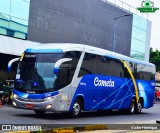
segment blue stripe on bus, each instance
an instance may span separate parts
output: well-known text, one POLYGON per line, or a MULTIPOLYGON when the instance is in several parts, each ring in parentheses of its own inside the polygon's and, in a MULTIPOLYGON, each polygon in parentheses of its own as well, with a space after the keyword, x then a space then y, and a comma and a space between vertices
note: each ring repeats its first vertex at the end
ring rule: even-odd
POLYGON ((35 49, 29 48, 28 50, 27 48, 25 52, 36 53, 63 53, 63 50, 61 49, 35 49))
POLYGON ((17 96, 21 98, 32 99, 41 99, 52 96, 58 95, 59 92, 57 91, 51 92, 40 94, 30 94, 18 91, 14 89, 13 88, 13 93, 17 95, 17 96))

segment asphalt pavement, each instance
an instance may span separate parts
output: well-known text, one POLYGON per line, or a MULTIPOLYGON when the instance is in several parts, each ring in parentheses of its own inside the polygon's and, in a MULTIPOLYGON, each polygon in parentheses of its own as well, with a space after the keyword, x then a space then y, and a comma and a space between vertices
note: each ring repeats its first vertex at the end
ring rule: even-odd
POLYGON ((141 114, 135 115, 129 115, 123 112, 118 111, 106 112, 83 112, 80 118, 72 118, 68 115, 65 113, 55 113, 49 112, 42 116, 39 116, 34 113, 35 112, 30 110, 16 109, 11 106, 2 106, 2 108, 0 108, 0 124, 45 124, 54 124, 52 125, 59 124, 61 125, 76 124, 115 124, 132 122, 141 121, 149 121, 154 120, 152 121, 160 120, 160 103, 156 104, 151 108, 147 109, 143 109, 141 114))
MULTIPOLYGON (((0 108, 0 124, 25 124, 23 125, 32 124, 37 124, 39 125, 48 124, 52 127, 81 126, 85 125, 98 124, 106 124, 107 126, 107 130, 103 130, 91 131, 90 130, 89 133, 103 133, 107 132, 107 133, 111 132, 115 133, 140 132, 160 132, 160 130, 150 130, 149 131, 145 130, 141 130, 131 129, 131 126, 137 126, 133 124, 143 124, 138 126, 146 126, 146 124, 153 124, 148 126, 157 126, 158 128, 159 129, 160 124, 156 124, 156 120, 160 120, 160 114, 159 116, 160 110, 160 103, 156 103, 152 108, 148 109, 143 109, 142 113, 137 115, 129 115, 123 112, 118 111, 106 112, 84 112, 80 118, 72 118, 66 114, 64 113, 53 113, 49 112, 43 116, 38 116, 32 111, 28 110, 16 109, 11 106, 5 106, 5 105, 0 108), (123 129, 117 129, 115 128, 119 126, 123 129)), ((87 131, 84 133, 88 133, 87 131)))

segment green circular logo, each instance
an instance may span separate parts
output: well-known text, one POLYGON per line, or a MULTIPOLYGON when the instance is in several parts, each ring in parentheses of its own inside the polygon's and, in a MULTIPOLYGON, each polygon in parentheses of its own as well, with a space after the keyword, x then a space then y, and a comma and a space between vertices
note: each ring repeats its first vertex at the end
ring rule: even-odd
POLYGON ((141 4, 142 6, 142 7, 146 8, 150 8, 154 6, 154 3, 148 0, 144 1, 143 0, 141 4))
POLYGON ((151 2, 147 1, 148 2, 144 2, 144 6, 147 8, 151 7, 151 2))

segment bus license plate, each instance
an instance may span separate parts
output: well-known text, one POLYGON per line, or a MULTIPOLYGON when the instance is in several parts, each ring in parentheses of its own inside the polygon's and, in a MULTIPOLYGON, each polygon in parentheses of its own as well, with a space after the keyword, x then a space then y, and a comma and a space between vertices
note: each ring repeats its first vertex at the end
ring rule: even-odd
POLYGON ((32 108, 35 107, 31 104, 26 104, 26 107, 28 108, 32 108))

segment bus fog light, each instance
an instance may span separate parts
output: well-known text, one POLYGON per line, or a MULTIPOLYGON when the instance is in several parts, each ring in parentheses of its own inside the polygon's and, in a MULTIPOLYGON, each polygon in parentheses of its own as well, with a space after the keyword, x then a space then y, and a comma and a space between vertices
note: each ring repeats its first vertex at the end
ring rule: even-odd
POLYGON ((48 109, 52 107, 51 103, 50 105, 47 105, 46 109, 48 109))
POLYGON ((17 106, 15 102, 12 102, 14 106, 17 106))

